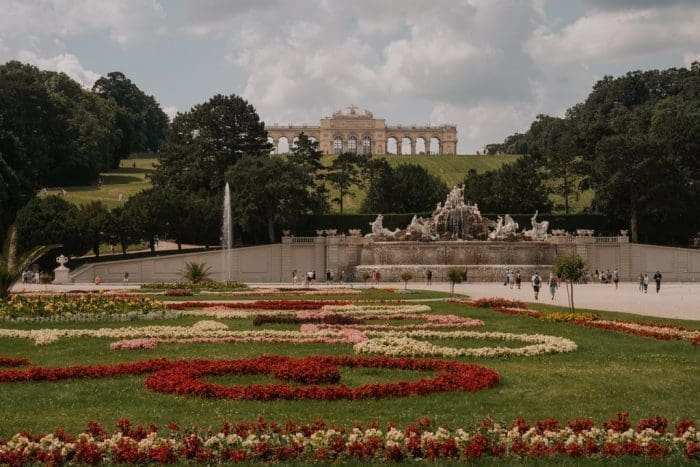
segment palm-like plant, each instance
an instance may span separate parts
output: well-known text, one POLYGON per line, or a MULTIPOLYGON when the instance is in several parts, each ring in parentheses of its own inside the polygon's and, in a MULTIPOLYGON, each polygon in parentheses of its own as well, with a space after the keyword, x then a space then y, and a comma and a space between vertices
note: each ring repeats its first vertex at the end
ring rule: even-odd
POLYGON ((8 297, 10 288, 19 278, 22 271, 48 251, 62 245, 37 246, 17 259, 16 248, 16 229, 13 224, 8 230, 2 250, 0 253, 0 300, 4 300, 8 297))
POLYGON ((182 274, 185 279, 195 284, 209 280, 209 277, 211 268, 204 263, 186 262, 182 274))

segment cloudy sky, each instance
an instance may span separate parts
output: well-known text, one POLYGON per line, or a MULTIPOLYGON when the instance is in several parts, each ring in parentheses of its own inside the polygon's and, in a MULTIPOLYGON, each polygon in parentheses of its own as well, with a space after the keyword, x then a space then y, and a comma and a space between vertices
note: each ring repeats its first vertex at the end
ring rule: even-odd
POLYGON ((523 131, 538 113, 561 115, 568 107, 585 98, 594 82, 606 74, 618 75, 630 70, 687 66, 700 58, 700 0, 352 0, 0 0, 0 63, 14 58, 46 69, 63 71, 89 88, 100 75, 117 70, 123 72, 143 90, 154 95, 169 114, 184 111, 218 93, 237 93, 248 99, 267 123, 312 122, 352 103, 393 124, 455 123, 458 127, 459 153, 471 153, 516 131, 523 131))

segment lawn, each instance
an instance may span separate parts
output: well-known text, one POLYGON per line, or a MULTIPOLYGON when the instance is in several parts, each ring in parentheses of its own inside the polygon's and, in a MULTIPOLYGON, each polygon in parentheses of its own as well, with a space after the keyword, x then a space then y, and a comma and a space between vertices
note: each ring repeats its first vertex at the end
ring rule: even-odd
MULTIPOLYGON (((394 422, 402 426, 426 416, 435 422, 455 426, 471 425, 486 417, 507 421, 523 416, 532 421, 553 416, 563 421, 579 417, 591 417, 597 421, 609 418, 619 411, 629 411, 633 420, 658 414, 675 421, 682 417, 700 418, 700 399, 696 396, 700 378, 700 349, 686 341, 661 341, 568 324, 500 314, 488 309, 477 309, 441 301, 429 301, 430 313, 452 314, 484 320, 485 326, 471 330, 553 335, 571 339, 579 345, 576 352, 525 357, 459 358, 461 362, 475 363, 497 371, 501 379, 497 387, 473 393, 448 392, 416 397, 353 401, 227 401, 150 392, 144 386, 145 375, 26 383, 0 383, 0 438, 22 430, 48 431, 60 426, 72 431, 83 429, 87 420, 96 420, 111 428, 123 416, 140 423, 215 426, 223 420, 256 420, 259 416, 280 421, 290 419, 309 422, 318 417, 345 427, 356 422, 394 422)), ((241 344, 192 344, 160 345, 152 350, 112 351, 108 344, 116 339, 84 338, 62 338, 55 343, 38 347, 28 340, 0 338, 0 357, 27 357, 34 366, 56 367, 131 362, 156 358, 236 358, 264 355, 288 355, 298 357, 314 355, 353 355, 352 345, 251 343, 241 344)), ((361 368, 342 368, 341 382, 349 386, 417 378, 428 374, 404 371, 361 368)), ((123 323, 64 323, 54 325, 4 322, 1 327, 19 329, 120 327, 123 323)), ((247 376, 206 379, 227 384, 270 383, 270 376, 247 376)), ((132 326, 163 325, 189 326, 204 318, 181 317, 166 321, 135 321, 132 326)), ((231 330, 254 329, 250 319, 221 319, 231 330)), ((467 339, 452 339, 442 345, 470 347, 497 344, 467 339)), ((264 329, 295 330, 299 325, 269 324, 264 329)), ((700 322, 659 320, 700 329, 700 322)), ((628 320, 650 319, 632 315, 601 313, 604 317, 621 316, 628 320)), ((364 296, 346 296, 342 299, 368 299, 364 296)))
MULTIPOLYGON (((146 176, 153 171, 153 167, 157 162, 156 158, 148 157, 138 158, 122 159, 119 168, 101 174, 102 185, 95 185, 79 187, 66 187, 65 190, 69 193, 64 197, 68 201, 80 205, 96 200, 101 201, 108 207, 112 208, 121 205, 131 196, 151 186, 150 180, 146 176)), ((47 188, 48 194, 57 195, 61 194, 61 187, 47 188)))

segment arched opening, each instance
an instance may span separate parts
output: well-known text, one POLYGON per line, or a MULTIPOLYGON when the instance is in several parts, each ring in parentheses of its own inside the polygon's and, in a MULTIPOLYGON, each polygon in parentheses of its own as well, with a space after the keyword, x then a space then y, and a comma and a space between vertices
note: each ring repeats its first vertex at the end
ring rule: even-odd
POLYGON ((275 142, 274 138, 268 136, 267 141, 267 142, 271 144, 272 147, 270 151, 270 154, 276 154, 277 152, 277 146, 275 142))
POLYGON ((286 154, 290 152, 289 138, 285 136, 281 136, 278 141, 277 152, 279 154, 286 154))
POLYGON ((318 142, 317 138, 312 136, 310 138, 309 136, 309 141, 314 142, 318 142))
POLYGON ((367 155, 372 154, 372 140, 369 136, 365 136, 362 141, 362 154, 363 154, 367 155))
POLYGON ((400 153, 404 155, 408 155, 412 154, 412 140, 408 137, 404 136, 401 140, 401 151, 400 153))
POLYGON ((292 140, 290 147, 290 153, 293 148, 297 147, 298 142, 299 138, 298 137, 294 137, 292 140))
POLYGON ((396 137, 391 136, 387 138, 386 143, 387 147, 386 148, 386 154, 397 155, 398 141, 396 137))
POLYGON ((440 140, 436 137, 431 137, 430 142, 430 154, 436 155, 441 153, 440 142, 440 140))
POLYGON ((427 154, 426 153, 426 139, 423 137, 418 137, 416 140, 416 154, 423 155, 427 154))
POLYGON ((333 140, 333 146, 332 151, 333 149, 333 154, 341 154, 343 151, 343 141, 341 137, 340 136, 336 136, 333 140))
POLYGON ((349 153, 353 153, 356 154, 357 152, 357 138, 354 136, 350 136, 348 139, 347 150, 349 153))

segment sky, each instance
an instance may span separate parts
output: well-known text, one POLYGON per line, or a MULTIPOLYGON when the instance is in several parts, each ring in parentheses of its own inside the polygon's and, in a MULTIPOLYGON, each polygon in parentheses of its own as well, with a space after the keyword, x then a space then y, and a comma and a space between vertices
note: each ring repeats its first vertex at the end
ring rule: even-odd
POLYGON ((13 58, 50 70, 62 71, 88 88, 102 75, 119 70, 159 102, 170 116, 183 112, 217 94, 240 94, 254 106, 266 123, 317 123, 319 119, 353 103, 391 124, 457 124, 460 153, 472 153, 513 133, 525 131, 537 114, 563 115, 567 108, 585 99, 595 82, 606 75, 618 76, 632 70, 685 67, 700 59, 700 0, 168 0, 0 0, 0 64, 13 58))

